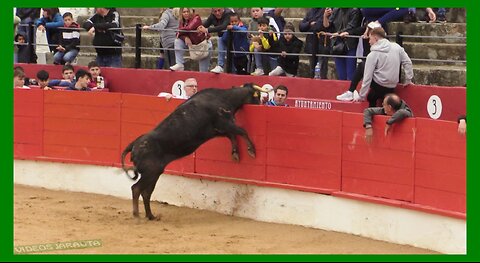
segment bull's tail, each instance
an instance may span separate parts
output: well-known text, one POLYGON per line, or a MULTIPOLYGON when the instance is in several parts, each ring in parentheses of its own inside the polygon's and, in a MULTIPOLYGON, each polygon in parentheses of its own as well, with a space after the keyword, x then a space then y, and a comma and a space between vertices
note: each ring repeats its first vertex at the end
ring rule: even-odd
POLYGON ((122 153, 121 158, 122 164, 122 168, 130 179, 135 180, 137 179, 139 175, 137 170, 135 166, 133 166, 125 167, 125 158, 128 153, 131 152, 135 143, 138 139, 138 138, 133 141, 126 147, 122 153), (128 172, 130 171, 133 170, 135 175, 132 177, 128 172))

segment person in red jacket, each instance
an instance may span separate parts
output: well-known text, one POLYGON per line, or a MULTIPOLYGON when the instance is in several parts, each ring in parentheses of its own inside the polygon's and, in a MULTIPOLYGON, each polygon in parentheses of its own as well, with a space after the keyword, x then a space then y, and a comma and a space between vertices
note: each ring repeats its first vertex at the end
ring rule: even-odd
POLYGON ((197 32, 197 29, 202 25, 202 21, 199 15, 195 13, 194 9, 190 8, 182 8, 181 13, 182 18, 179 21, 179 32, 177 33, 177 37, 174 44, 175 48, 175 56, 176 64, 169 68, 173 71, 184 71, 184 56, 185 50, 192 46, 200 43, 205 40, 209 41, 208 42, 208 50, 209 48, 208 56, 204 58, 199 60, 199 72, 207 72, 210 66, 210 60, 211 56, 212 44, 209 39, 209 35, 201 32, 197 32))

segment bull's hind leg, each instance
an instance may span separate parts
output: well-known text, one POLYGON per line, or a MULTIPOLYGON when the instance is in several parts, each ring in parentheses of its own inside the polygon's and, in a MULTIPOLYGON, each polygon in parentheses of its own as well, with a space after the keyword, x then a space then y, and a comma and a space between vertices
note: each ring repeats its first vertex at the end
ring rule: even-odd
POLYGON ((157 218, 152 214, 150 203, 151 196, 153 192, 157 181, 159 176, 157 176, 155 180, 153 182, 149 182, 147 186, 141 194, 142 196, 146 214, 146 216, 149 220, 153 220, 157 218))
POLYGON ((139 197, 142 191, 142 184, 141 179, 131 187, 132 192, 133 216, 135 217, 139 217, 139 197))

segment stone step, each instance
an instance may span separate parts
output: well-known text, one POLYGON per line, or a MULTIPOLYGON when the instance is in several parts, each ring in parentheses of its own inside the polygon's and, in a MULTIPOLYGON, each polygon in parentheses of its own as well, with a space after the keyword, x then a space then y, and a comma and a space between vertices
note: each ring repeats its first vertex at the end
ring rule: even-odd
MULTIPOLYGON (((413 67, 414 71, 414 82, 417 84, 446 86, 463 86, 466 82, 466 69, 464 66, 446 65, 434 65, 430 64, 414 63, 413 67)), ((156 68, 156 64, 158 57, 157 55, 146 54, 142 54, 141 68, 152 69, 156 68)), ((86 52, 82 50, 79 54, 78 59, 78 65, 86 66, 90 61, 95 60, 96 54, 93 52, 86 52)), ((308 77, 310 71, 309 64, 307 59, 301 59, 299 67, 299 77, 308 77)), ((135 64, 135 55, 131 53, 123 53, 123 67, 128 68, 133 68, 135 64)), ((188 53, 186 53, 185 60, 185 70, 189 70, 198 71, 198 63, 189 59, 188 57, 188 53)), ((330 59, 328 77, 330 79, 337 79, 334 61, 330 59)), ((216 58, 212 58, 211 63, 211 67, 216 66, 216 58)))
POLYGON ((403 46, 410 58, 427 59, 452 60, 466 60, 466 44, 457 44, 435 43, 422 43, 408 42, 404 42, 403 46))
POLYGON ((399 31, 403 35, 410 35, 419 36, 414 38, 410 37, 405 37, 403 41, 416 42, 424 42, 447 43, 466 43, 466 23, 446 23, 442 24, 438 23, 412 23, 406 24, 402 22, 393 22, 388 24, 388 31, 389 35, 396 35, 399 31), (428 36, 426 37, 420 37, 422 36, 428 36), (430 37, 436 37, 434 38, 428 38, 430 37), (441 38, 443 37, 449 37, 447 38, 441 38))

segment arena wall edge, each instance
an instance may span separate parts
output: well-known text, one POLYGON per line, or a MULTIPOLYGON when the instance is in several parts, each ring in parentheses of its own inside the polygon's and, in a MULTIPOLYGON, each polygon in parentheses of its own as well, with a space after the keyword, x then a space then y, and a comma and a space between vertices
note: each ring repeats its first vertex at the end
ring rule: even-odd
MULTIPOLYGON (((291 224, 358 235, 384 241, 415 246, 450 254, 466 254, 466 220, 459 219, 411 210, 319 194, 283 189, 188 178, 180 176, 162 175, 152 196, 152 200, 166 202, 172 205, 214 211, 224 214, 249 218, 260 221, 291 224)), ((114 167, 22 160, 14 160, 14 183, 57 190, 75 191, 110 195, 127 199, 131 198, 130 187, 133 183, 122 170, 114 167)), ((154 213, 162 213, 154 205, 154 213)))

